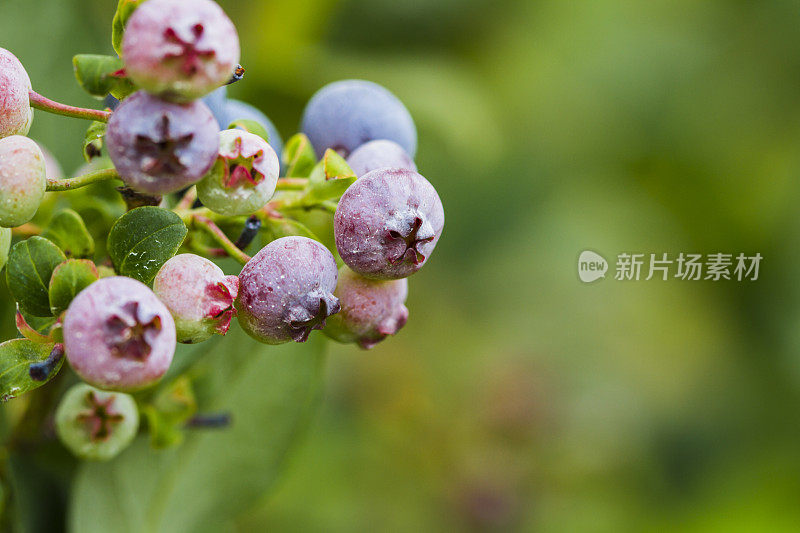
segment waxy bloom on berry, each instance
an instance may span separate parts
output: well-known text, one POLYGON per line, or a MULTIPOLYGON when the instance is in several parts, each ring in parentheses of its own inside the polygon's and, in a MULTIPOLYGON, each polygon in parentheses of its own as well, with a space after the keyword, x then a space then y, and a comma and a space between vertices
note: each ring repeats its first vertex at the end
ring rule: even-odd
POLYGON ((318 242, 308 238, 295 236, 277 239, 262 249, 245 265, 240 274, 240 291, 236 304, 240 326, 255 339, 270 344, 278 344, 292 340, 299 342, 305 342, 312 330, 324 328, 326 318, 340 310, 339 300, 333 295, 337 280, 336 263, 330 251, 318 242))
POLYGON ((47 183, 44 157, 40 148, 32 139, 18 135, 14 135, 0 139, 0 227, 12 227, 21 225, 31 220, 34 216, 43 199, 47 183))
POLYGON ((30 129, 33 117, 33 110, 30 105, 29 94, 31 83, 28 75, 20 61, 8 50, 0 48, 0 139, 12 135, 26 135, 30 129))
POLYGON ((212 0, 149 0, 137 8, 127 23, 122 44, 122 52, 126 74, 138 86, 165 99, 185 102, 204 96, 227 82, 231 77, 239 61, 240 50, 238 37, 234 25, 220 7, 212 0))
POLYGON ((184 104, 165 102, 140 90, 122 101, 109 120, 106 138, 108 153, 124 182, 133 189, 150 194, 164 194, 179 190, 200 180, 214 163, 218 149, 218 130, 216 122, 208 107, 200 101, 184 104))
POLYGON ((334 218, 334 230, 337 249, 342 259, 353 271, 372 279, 397 279, 407 277, 420 269, 433 251, 442 233, 444 222, 444 213, 441 201, 433 186, 422 176, 413 171, 400 169, 379 169, 366 174, 349 187, 340 200, 334 218))
POLYGON ((56 410, 55 421, 57 435, 64 445, 74 454, 82 459, 102 461, 108 460, 116 456, 131 443, 137 434, 139 423, 139 415, 135 401, 130 395, 122 393, 103 391, 85 384, 78 384, 69 389, 56 410))
POLYGON ((408 283, 406 279, 380 281, 367 279, 355 273, 346 266, 339 269, 339 277, 336 290, 333 294, 340 300, 341 312, 331 317, 323 332, 330 337, 340 342, 357 343, 361 348, 369 349, 390 335, 394 335, 406 324, 409 312, 404 304, 408 291, 408 283))
POLYGON ((274 193, 279 175, 280 167, 277 154, 265 140, 257 135, 238 129, 229 129, 219 132, 219 154, 214 165, 209 172, 197 185, 198 196, 205 206, 218 213, 228 216, 246 215, 257 211, 267 203, 274 193))
POLYGON ((234 301, 238 295, 239 285, 237 276, 226 276, 220 268, 208 259, 192 254, 178 254, 165 263, 155 277, 153 289, 157 297, 167 306, 175 321, 178 342, 187 343, 198 343, 206 340, 216 333, 223 335, 228 331, 232 318, 235 314, 234 301))
POLYGON ((64 343, 67 359, 77 374, 87 382, 102 389, 128 391, 142 389, 158 381, 168 369, 174 355, 176 338, 175 324, 167 308, 145 284, 127 277, 115 276, 98 280, 79 293, 71 303, 65 315, 63 329, 64 343))
POLYGON ((418 171, 414 161, 400 145, 392 141, 382 139, 365 143, 356 149, 347 159, 348 164, 358 177, 362 176, 374 170, 385 168, 399 168, 414 171, 418 171))

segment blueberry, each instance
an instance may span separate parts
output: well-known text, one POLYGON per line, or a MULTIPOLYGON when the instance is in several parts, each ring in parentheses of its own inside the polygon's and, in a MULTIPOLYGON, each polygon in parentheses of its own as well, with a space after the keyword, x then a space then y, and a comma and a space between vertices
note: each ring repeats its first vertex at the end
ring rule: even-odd
POLYGON ((367 279, 350 270, 346 265, 339 269, 339 276, 336 290, 334 294, 340 301, 341 311, 330 318, 323 332, 330 337, 340 342, 350 343, 354 342, 364 349, 369 349, 389 335, 394 335, 404 326, 408 318, 408 310, 404 304, 408 290, 407 279, 380 281, 367 279))
MULTIPOLYGON (((218 123, 220 122, 219 118, 221 117, 227 100, 227 86, 221 86, 210 93, 203 98, 203 102, 208 106, 218 123)), ((220 124, 221 129, 226 128, 228 124, 220 124)))
POLYGON ((30 129, 33 117, 33 110, 30 105, 29 94, 31 84, 28 74, 18 59, 6 49, 0 48, 0 139, 12 135, 26 135, 30 129))
POLYGON ((308 136, 319 157, 323 155, 326 149, 331 148, 346 157, 361 145, 373 140, 384 139, 396 142, 413 158, 416 151, 417 135, 415 126, 410 114, 401 101, 385 88, 377 84, 361 80, 343 80, 326 85, 313 96, 305 108, 300 130, 308 136))
POLYGON ((399 168, 417 172, 417 167, 413 160, 400 145, 392 141, 381 139, 368 142, 362 145, 353 151, 347 159, 348 164, 358 177, 362 176, 373 170, 384 168, 399 168))
POLYGON ((238 129, 230 129, 219 132, 219 154, 216 162, 208 173, 197 185, 197 191, 200 201, 211 210, 227 216, 247 215, 257 211, 267 203, 274 193, 277 183, 280 168, 278 158, 275 152, 265 140, 257 135, 238 129))
POLYGON ((157 297, 166 305, 173 317, 175 323, 178 343, 197 343, 207 340, 215 333, 223 335, 227 332, 235 311, 233 303, 238 293, 238 280, 236 276, 226 276, 220 268, 208 259, 192 254, 180 254, 173 257, 164 264, 154 279, 153 290, 157 297))
POLYGON ((136 85, 147 91, 166 99, 185 102, 204 96, 227 82, 239 62, 240 50, 238 37, 234 25, 220 7, 212 0, 149 0, 137 8, 127 23, 122 44, 122 54, 127 74, 136 85))
POLYGON ((21 225, 31 220, 34 216, 43 199, 46 188, 46 169, 44 156, 39 146, 31 139, 18 135, 14 135, 0 139, 0 227, 12 227, 21 225))
POLYGON ((342 259, 353 271, 372 279, 397 279, 407 277, 420 269, 433 251, 441 235, 444 223, 444 213, 441 201, 433 186, 423 177, 414 171, 399 169, 379 169, 366 174, 350 186, 340 200, 334 218, 334 232, 337 249, 342 259))
POLYGON ((174 320, 165 306, 147 286, 128 277, 115 276, 100 279, 81 291, 71 303, 64 316, 63 333, 66 356, 72 368, 85 381, 101 389, 128 391, 138 390, 152 385, 162 377, 169 367, 175 351, 176 335, 174 320))
POLYGON ((55 426, 57 435, 63 444, 74 454, 81 459, 103 461, 108 460, 116 456, 130 444, 136 436, 139 425, 139 415, 135 400, 130 395, 122 393, 102 391, 85 384, 78 384, 70 388, 63 397, 55 413, 55 426))
POLYGON ((337 281, 337 270, 335 261, 330 251, 318 242, 308 238, 295 236, 281 238, 273 241, 261 250, 245 265, 240 274, 240 290, 236 305, 240 325, 247 333, 259 341, 270 344, 279 344, 293 340, 299 342, 305 342, 312 330, 324 327, 326 318, 340 310, 339 300, 333 295, 337 281))
POLYGON ((210 168, 217 157, 218 145, 217 127, 213 117, 207 106, 200 101, 184 104, 166 102, 140 90, 122 101, 109 120, 106 138, 108 153, 124 182, 133 189, 150 194, 163 194, 176 191, 200 180, 210 168))

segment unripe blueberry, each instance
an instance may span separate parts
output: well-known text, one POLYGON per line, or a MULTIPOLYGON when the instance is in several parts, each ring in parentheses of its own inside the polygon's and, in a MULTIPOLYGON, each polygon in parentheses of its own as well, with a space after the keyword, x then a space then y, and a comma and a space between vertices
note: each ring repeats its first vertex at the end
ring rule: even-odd
POLYGON ((0 227, 0 271, 4 267, 7 262, 12 238, 12 230, 9 228, 4 228, 0 227))
POLYGON ((149 0, 138 7, 127 22, 122 44, 122 51, 126 73, 135 84, 145 90, 166 99, 185 102, 204 96, 227 82, 231 77, 239 61, 240 51, 239 42, 235 27, 221 8, 212 0, 149 0))
POLYGON ((31 220, 34 216, 43 199, 47 184, 44 157, 40 148, 32 139, 18 135, 14 135, 0 139, 0 227, 12 227, 21 225, 31 220))
POLYGON ((379 169, 366 174, 349 187, 340 200, 334 218, 334 231, 337 249, 343 261, 353 270, 363 276, 374 279, 397 279, 407 277, 421 268, 435 248, 443 229, 444 213, 441 201, 433 186, 423 177, 416 172, 400 169, 379 169))
POLYGON ((347 158, 347 162, 356 175, 360 177, 374 170, 385 168, 397 168, 409 170, 417 172, 417 168, 415 162, 400 145, 392 141, 381 139, 368 142, 359 147, 347 158))
POLYGON ((367 142, 378 139, 386 139, 398 143, 411 157, 415 156, 417 140, 416 128, 409 112, 397 97, 380 85, 365 80, 343 80, 326 85, 313 96, 305 108, 300 130, 308 136, 319 157, 323 155, 326 149, 331 148, 346 157, 357 148, 367 142))
POLYGON ((64 319, 63 329, 64 343, 67 359, 77 374, 87 382, 102 389, 129 391, 142 389, 158 381, 168 369, 174 355, 176 338, 175 324, 168 310, 148 287, 138 281, 126 277, 116 276, 99 279, 78 294, 69 306, 64 319))
POLYGON ((265 129, 269 138, 268 142, 275 152, 280 155, 283 149, 283 141, 277 129, 270 119, 261 111, 248 103, 233 99, 227 99, 219 111, 214 113, 221 129, 226 129, 234 120, 245 119, 255 121, 265 129))
POLYGON ((336 290, 334 294, 340 301, 342 311, 330 318, 323 332, 330 337, 340 342, 350 343, 354 342, 364 349, 369 349, 389 335, 395 335, 407 322, 409 312, 404 304, 408 290, 408 284, 406 279, 382 281, 367 279, 350 270, 346 265, 339 269, 339 276, 336 290))
POLYGON ((0 139, 12 135, 26 135, 30 129, 33 117, 33 110, 30 105, 29 92, 32 88, 29 77, 20 61, 8 50, 0 48, 0 139))
POLYGON ((165 102, 140 90, 122 101, 109 120, 106 137, 108 153, 124 182, 129 186, 141 192, 159 195, 179 190, 200 180, 210 168, 216 159, 218 147, 218 129, 213 116, 207 106, 200 101, 184 104, 165 102))
POLYGON ((257 135, 238 129, 230 129, 219 132, 219 148, 217 160, 209 172, 197 185, 198 197, 206 207, 218 213, 228 216, 246 215, 255 212, 265 205, 275 192, 280 168, 278 158, 275 152, 265 140, 257 135))
POLYGON ((78 384, 69 389, 61 400, 55 415, 55 425, 57 434, 64 445, 74 454, 82 459, 103 461, 112 459, 128 446, 136 436, 139 425, 139 413, 133 397, 123 393, 102 391, 85 384, 78 384))
POLYGON ((257 340, 270 344, 278 344, 292 340, 304 343, 312 330, 324 328, 326 318, 340 310, 339 300, 332 294, 336 287, 337 277, 336 263, 330 251, 318 242, 308 238, 294 236, 277 239, 259 251, 244 267, 239 277, 240 289, 236 305, 239 321, 243 329, 257 340))
POLYGON ((238 293, 239 282, 237 276, 226 276, 220 268, 208 259, 192 254, 181 254, 173 257, 164 264, 154 279, 154 293, 168 308, 174 319, 178 342, 187 343, 198 343, 206 340, 216 333, 223 335, 228 331, 231 320, 235 313, 234 301, 238 293))

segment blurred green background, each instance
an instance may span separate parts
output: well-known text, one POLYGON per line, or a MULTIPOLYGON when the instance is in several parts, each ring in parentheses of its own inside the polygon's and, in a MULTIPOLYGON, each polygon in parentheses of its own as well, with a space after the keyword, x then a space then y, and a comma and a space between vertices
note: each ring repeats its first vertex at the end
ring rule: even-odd
MULTIPOLYGON (((428 266, 410 281, 410 321, 400 335, 367 352, 335 345, 329 355, 323 407, 278 487, 235 525, 238 531, 639 531, 797 531, 800 526, 800 345, 798 297, 800 166, 800 1, 639 1, 371 0, 222 0, 239 30, 247 76, 229 92, 263 109, 287 139, 296 129, 304 103, 320 86, 339 78, 366 78, 387 86, 407 104, 419 129, 418 167, 440 192, 447 216, 445 234, 428 266), (757 282, 601 281, 588 286, 577 281, 576 258, 587 247, 612 259, 621 251, 761 253, 764 258, 757 282)), ((95 105, 74 83, 70 58, 77 53, 112 53, 108 28, 116 4, 113 0, 0 0, 0 44, 22 59, 39 93, 74 104, 95 105)), ((84 124, 38 113, 31 135, 54 152, 67 170, 78 166, 84 124)))

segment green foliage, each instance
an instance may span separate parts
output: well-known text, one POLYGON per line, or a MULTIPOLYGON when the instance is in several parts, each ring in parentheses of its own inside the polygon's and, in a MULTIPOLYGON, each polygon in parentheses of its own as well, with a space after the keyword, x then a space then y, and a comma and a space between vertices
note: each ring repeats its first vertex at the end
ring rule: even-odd
POLYGON ((179 216, 168 210, 157 207, 146 206, 133 209, 116 221, 109 232, 107 248, 118 274, 130 277, 149 285, 163 264, 176 253, 187 234, 188 230, 179 216))
POLYGON ((279 238, 290 236, 304 236, 318 241, 320 240, 310 229, 300 222, 291 218, 287 218, 265 217, 262 221, 261 233, 262 237, 262 243, 265 245, 270 242, 279 238))
POLYGON ((48 239, 38 236, 34 236, 18 243, 11 249, 6 271, 6 278, 7 284, 14 298, 23 310, 35 316, 42 317, 51 316, 49 297, 49 285, 52 273, 55 267, 67 259, 64 253, 48 239))
POLYGON ((275 482, 285 462, 287 452, 303 431, 316 407, 321 393, 325 341, 314 337, 307 343, 265 348, 236 328, 217 346, 208 340, 208 354, 192 369, 199 410, 208 413, 230 412, 233 424, 224 430, 199 430, 189 433, 180 447, 158 452, 153 451, 145 437, 108 464, 81 464, 74 487, 71 517, 71 530, 88 533, 118 530, 159 532, 174 531, 221 531, 243 511, 253 506, 275 482))
POLYGON ((49 223, 42 235, 57 245, 64 253, 66 257, 81 258, 91 257, 94 252, 94 241, 80 215, 71 209, 65 209, 58 212, 49 223))
POLYGON ((4 267, 8 259, 12 237, 12 230, 9 228, 0 228, 0 271, 4 267))
POLYGON ((316 155, 308 137, 301 133, 298 133, 290 138, 285 144, 281 158, 283 163, 286 168, 286 175, 292 177, 307 177, 314 167, 317 162, 316 155))
POLYGON ((259 136, 269 143, 269 137, 268 133, 264 127, 256 121, 247 119, 236 119, 228 125, 228 129, 233 129, 237 128, 259 136))
POLYGON ((147 419, 151 446, 155 449, 164 449, 182 444, 184 437, 183 426, 197 411, 197 404, 192 387, 191 379, 184 375, 177 378, 159 391, 154 398, 152 402, 141 407, 141 410, 147 419))
POLYGON ((30 378, 29 368, 32 363, 42 362, 48 358, 53 348, 53 344, 38 344, 25 339, 15 339, 0 343, 0 401, 6 401, 39 387, 56 375, 63 361, 61 360, 45 381, 35 381, 30 378))
POLYGON ((120 58, 113 56, 86 54, 80 54, 73 57, 73 64, 76 78, 83 89, 88 93, 96 98, 101 99, 110 93, 121 99, 132 93, 135 89, 128 79, 118 74, 124 66, 120 58))
POLYGON ((83 154, 86 161, 89 162, 96 157, 102 156, 102 149, 107 126, 106 122, 92 121, 85 134, 83 148, 83 154))
POLYGON ((52 314, 57 316, 66 310, 71 302, 78 293, 99 278, 97 269, 93 262, 83 259, 69 259, 57 266, 53 271, 49 287, 49 301, 52 314))
POLYGON ((118 6, 112 21, 112 45, 115 51, 120 55, 122 54, 122 41, 126 24, 128 20, 138 6, 146 0, 119 0, 118 6))

